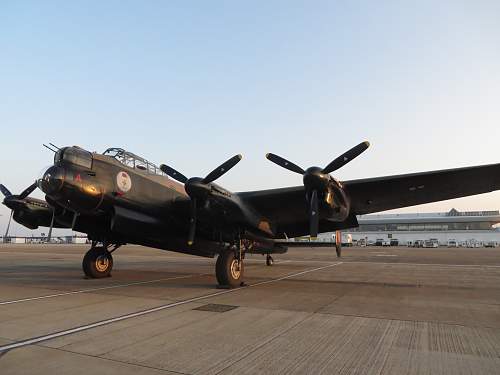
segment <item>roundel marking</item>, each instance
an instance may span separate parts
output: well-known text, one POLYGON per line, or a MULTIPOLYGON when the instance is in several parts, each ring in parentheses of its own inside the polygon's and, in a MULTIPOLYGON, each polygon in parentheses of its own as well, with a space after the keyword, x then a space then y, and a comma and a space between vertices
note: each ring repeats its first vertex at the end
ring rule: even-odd
POLYGON ((130 177, 126 172, 122 171, 120 171, 117 175, 116 180, 118 188, 118 189, 124 193, 129 192, 132 186, 132 182, 130 177))

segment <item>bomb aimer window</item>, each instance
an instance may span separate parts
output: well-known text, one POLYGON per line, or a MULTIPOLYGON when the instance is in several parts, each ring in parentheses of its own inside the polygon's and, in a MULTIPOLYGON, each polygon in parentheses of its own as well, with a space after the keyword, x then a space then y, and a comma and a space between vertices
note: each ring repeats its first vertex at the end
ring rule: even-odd
POLYGON ((160 175, 166 175, 156 165, 139 156, 120 148, 109 148, 102 154, 110 156, 114 158, 121 163, 131 168, 137 169, 146 173, 160 175))

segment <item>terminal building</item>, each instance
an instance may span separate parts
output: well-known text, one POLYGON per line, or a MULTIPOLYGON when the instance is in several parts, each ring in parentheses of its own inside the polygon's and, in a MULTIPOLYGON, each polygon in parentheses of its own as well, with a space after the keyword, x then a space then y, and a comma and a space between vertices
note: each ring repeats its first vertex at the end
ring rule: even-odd
POLYGON ((371 214, 358 216, 359 227, 343 231, 352 235, 352 241, 356 242, 364 239, 368 244, 379 242, 384 240, 403 245, 411 244, 420 241, 437 240, 440 246, 447 245, 449 241, 454 241, 463 246, 472 243, 477 243, 481 245, 491 243, 500 243, 500 211, 481 211, 461 212, 453 209, 448 212, 432 213, 398 214, 371 214))

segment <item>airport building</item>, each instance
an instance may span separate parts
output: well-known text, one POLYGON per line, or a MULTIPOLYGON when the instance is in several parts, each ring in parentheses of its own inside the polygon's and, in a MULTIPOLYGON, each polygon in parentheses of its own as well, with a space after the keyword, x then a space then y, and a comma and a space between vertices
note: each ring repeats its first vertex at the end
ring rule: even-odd
POLYGON ((429 241, 433 240, 441 246, 446 246, 450 241, 462 246, 477 245, 500 244, 500 211, 481 211, 461 212, 453 209, 448 212, 432 213, 397 214, 374 214, 358 216, 359 227, 343 232, 351 234, 353 242, 364 241, 369 244, 378 244, 382 241, 402 245, 413 244, 417 241, 429 241))

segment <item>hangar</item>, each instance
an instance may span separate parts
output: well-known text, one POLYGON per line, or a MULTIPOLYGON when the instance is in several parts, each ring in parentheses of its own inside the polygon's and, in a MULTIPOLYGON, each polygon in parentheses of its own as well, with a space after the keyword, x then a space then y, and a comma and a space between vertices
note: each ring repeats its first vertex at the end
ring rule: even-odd
POLYGON ((358 216, 359 227, 345 232, 351 234, 353 242, 365 239, 368 243, 383 239, 397 241, 405 246, 408 242, 423 241, 434 239, 441 245, 447 245, 449 241, 455 241, 459 244, 477 243, 486 245, 490 243, 500 243, 500 214, 499 210, 485 211, 465 211, 461 212, 452 208, 449 212, 427 213, 379 214, 362 215, 358 216))

